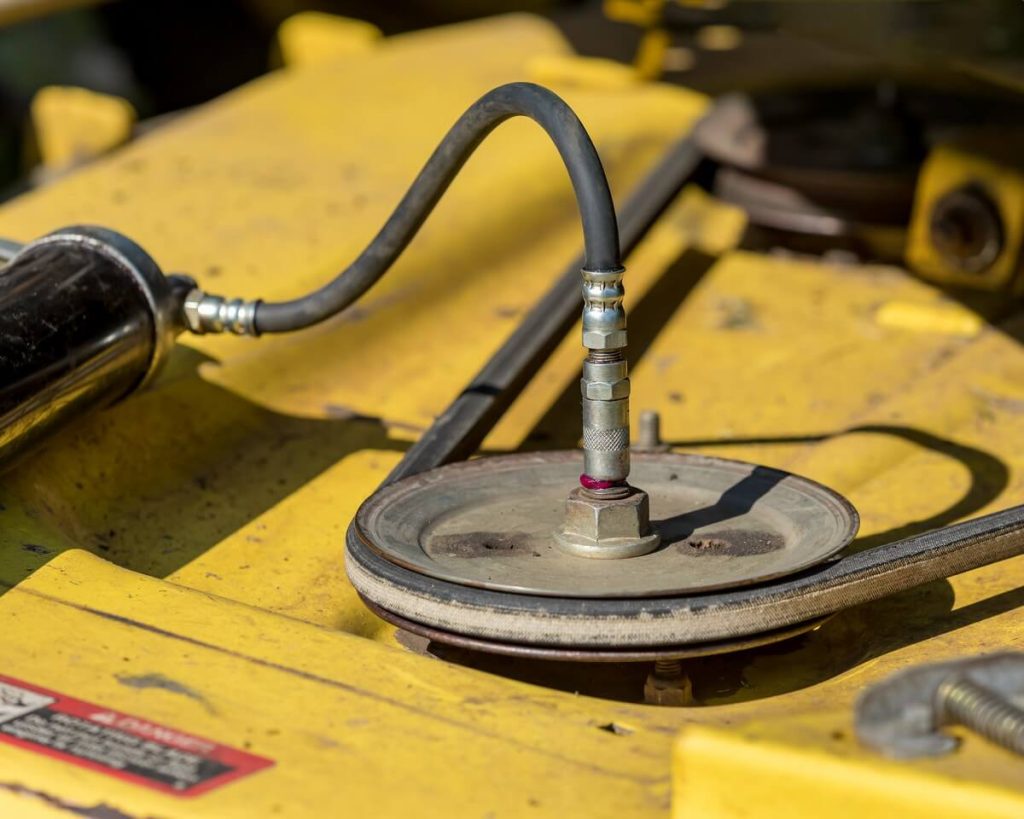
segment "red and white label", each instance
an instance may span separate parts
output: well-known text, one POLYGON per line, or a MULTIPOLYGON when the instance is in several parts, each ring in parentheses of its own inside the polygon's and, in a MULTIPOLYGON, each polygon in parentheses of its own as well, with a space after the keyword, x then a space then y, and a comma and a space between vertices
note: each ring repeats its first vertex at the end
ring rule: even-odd
POLYGON ((195 796, 273 765, 273 761, 144 719, 80 700, 8 677, 0 675, 0 741, 170 794, 183 797, 195 796))

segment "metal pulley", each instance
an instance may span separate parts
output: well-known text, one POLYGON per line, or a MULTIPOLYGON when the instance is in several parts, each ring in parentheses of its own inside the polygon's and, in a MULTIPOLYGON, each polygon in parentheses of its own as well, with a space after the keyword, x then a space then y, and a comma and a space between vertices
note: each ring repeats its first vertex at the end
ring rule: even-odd
POLYGON ((659 452, 638 453, 631 464, 629 429, 629 381, 624 353, 627 341, 621 270, 582 270, 584 363, 581 390, 583 452, 526 453, 452 464, 386 485, 362 505, 349 531, 347 568, 353 584, 375 611, 403 627, 434 639, 497 652, 584 660, 679 657, 783 639, 820 622, 815 617, 780 629, 755 629, 718 639, 694 640, 678 622, 655 616, 656 607, 685 596, 743 587, 789 575, 827 560, 850 542, 858 530, 858 514, 844 498, 817 483, 777 470, 715 458, 659 452), (590 613, 601 606, 615 612, 614 619, 590 613))

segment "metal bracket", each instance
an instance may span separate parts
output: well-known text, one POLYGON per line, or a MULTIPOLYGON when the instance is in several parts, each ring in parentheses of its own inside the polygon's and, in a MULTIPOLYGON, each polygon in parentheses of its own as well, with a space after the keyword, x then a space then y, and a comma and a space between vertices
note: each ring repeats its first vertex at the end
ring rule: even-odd
POLYGON ((897 673, 868 689, 856 705, 855 730, 861 742, 886 756, 903 759, 946 754, 958 748, 959 739, 942 731, 945 726, 959 724, 1014 752, 1024 754, 1024 686, 1024 653, 1006 652, 916 667, 897 673))

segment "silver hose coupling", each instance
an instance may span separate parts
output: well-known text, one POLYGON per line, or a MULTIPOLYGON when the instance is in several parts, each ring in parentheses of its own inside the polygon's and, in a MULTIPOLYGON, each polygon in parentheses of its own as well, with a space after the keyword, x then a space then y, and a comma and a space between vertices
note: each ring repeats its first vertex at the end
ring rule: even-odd
POLYGON ((630 472, 629 403, 630 385, 624 351, 627 342, 622 280, 624 269, 610 271, 583 270, 583 343, 588 351, 581 382, 584 456, 584 469, 579 486, 572 490, 566 501, 566 512, 561 528, 553 534, 562 550, 579 557, 603 559, 622 559, 646 554, 659 547, 660 535, 651 527, 648 494, 626 482, 630 472))
POLYGON ((583 286, 583 344, 588 350, 581 379, 584 462, 584 483, 600 491, 607 484, 623 484, 629 474, 629 402, 630 386, 624 352, 627 343, 626 318, 622 303, 624 295, 622 282, 624 268, 608 271, 582 270, 583 286))
POLYGON ((196 334, 231 332, 238 335, 259 335, 255 325, 255 314, 259 301, 245 301, 241 299, 228 300, 220 296, 208 294, 197 287, 187 295, 183 305, 183 313, 187 329, 196 334))

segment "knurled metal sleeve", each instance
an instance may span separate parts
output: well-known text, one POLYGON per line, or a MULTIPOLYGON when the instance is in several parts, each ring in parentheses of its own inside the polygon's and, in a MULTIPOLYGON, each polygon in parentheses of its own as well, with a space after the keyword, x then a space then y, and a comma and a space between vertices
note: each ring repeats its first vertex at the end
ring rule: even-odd
POLYGON ((624 428, 606 429, 584 426, 583 431, 583 440, 584 448, 596 452, 617 452, 629 447, 629 430, 624 428))

